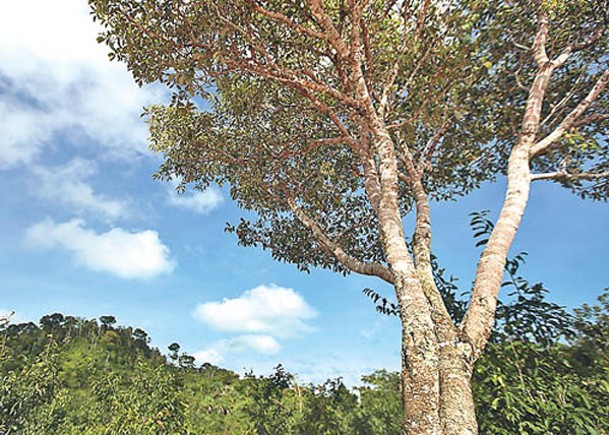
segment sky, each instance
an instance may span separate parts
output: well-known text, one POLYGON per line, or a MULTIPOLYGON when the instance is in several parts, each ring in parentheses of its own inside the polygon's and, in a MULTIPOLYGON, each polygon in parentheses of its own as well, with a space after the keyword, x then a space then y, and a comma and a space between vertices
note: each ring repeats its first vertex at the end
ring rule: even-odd
MULTIPOLYGON (((235 236, 224 232, 226 222, 237 222, 243 213, 232 203, 226 191, 213 187, 204 192, 175 193, 172 185, 151 179, 163 158, 147 149, 147 126, 140 116, 145 106, 168 102, 168 93, 158 85, 137 87, 124 65, 108 60, 106 48, 95 41, 99 28, 92 22, 85 0, 26 0, 0 3, 0 267, 0 314, 16 310, 13 322, 33 321, 54 312, 90 318, 113 314, 120 324, 143 328, 152 338, 152 345, 165 352, 170 343, 177 342, 200 363, 207 361, 242 373, 251 369, 258 374, 268 374, 279 362, 302 382, 319 382, 339 376, 352 385, 377 368, 399 369, 400 334, 398 320, 377 314, 372 303, 361 291, 368 286, 389 297, 392 290, 375 279, 353 275, 344 277, 317 268, 307 275, 291 265, 273 261, 267 251, 237 246, 235 236)), ((609 207, 603 203, 583 202, 554 184, 534 184, 530 203, 512 252, 528 251, 528 260, 522 272, 532 282, 543 281, 551 291, 549 298, 570 308, 592 302, 609 284, 609 207)), ((472 240, 468 213, 489 208, 492 218, 498 215, 505 186, 502 180, 458 201, 432 205, 433 249, 449 273, 458 277, 463 290, 469 289, 480 252, 472 240)))

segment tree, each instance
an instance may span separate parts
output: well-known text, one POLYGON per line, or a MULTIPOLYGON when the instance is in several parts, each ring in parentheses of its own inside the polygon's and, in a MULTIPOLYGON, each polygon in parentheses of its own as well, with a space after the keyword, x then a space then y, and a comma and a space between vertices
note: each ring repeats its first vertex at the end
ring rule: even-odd
POLYGON ((168 350, 171 352, 169 356, 170 358, 173 362, 177 362, 178 358, 179 358, 178 353, 181 347, 178 342, 173 342, 168 346, 168 350))
POLYGON ((112 325, 116 324, 116 319, 114 316, 110 316, 106 315, 107 316, 102 316, 100 317, 100 321, 102 325, 102 329, 107 330, 112 329, 112 325))
POLYGON ((470 381, 473 369, 491 334, 506 258, 523 216, 533 181, 555 181, 584 198, 605 200, 609 191, 609 149, 606 140, 609 117, 607 2, 602 0, 514 0, 496 3, 485 0, 414 1, 326 0, 199 0, 90 0, 93 14, 106 28, 97 40, 110 46, 110 58, 125 62, 139 84, 158 81, 175 91, 172 105, 148 108, 152 148, 166 155, 157 177, 204 189, 212 183, 229 185, 232 197, 242 209, 254 212, 258 219, 228 226, 242 244, 263 246, 277 259, 293 263, 303 270, 318 266, 341 272, 374 276, 394 286, 402 327, 402 386, 405 434, 470 434, 478 432, 470 381), (430 201, 455 199, 502 175, 508 179, 504 203, 479 262, 469 304, 461 323, 453 322, 432 276, 430 201), (404 216, 411 211, 416 216, 410 246, 405 235, 404 216))

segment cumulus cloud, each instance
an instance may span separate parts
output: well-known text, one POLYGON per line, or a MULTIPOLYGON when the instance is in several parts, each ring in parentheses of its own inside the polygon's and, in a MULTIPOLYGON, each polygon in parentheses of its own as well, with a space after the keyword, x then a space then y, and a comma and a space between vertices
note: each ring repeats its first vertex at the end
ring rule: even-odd
POLYGON ((101 234, 85 228, 82 220, 75 219, 64 223, 56 223, 51 220, 47 219, 27 229, 26 240, 32 246, 45 249, 59 247, 71 252, 77 263, 93 271, 110 273, 122 278, 148 279, 164 273, 170 273, 175 265, 169 255, 169 250, 161 241, 156 231, 148 230, 137 232, 128 232, 120 228, 115 228, 101 234))
POLYGON ((209 348, 201 351, 195 352, 193 355, 199 364, 207 362, 213 364, 218 364, 223 361, 227 354, 241 354, 249 351, 269 355, 277 354, 281 349, 280 343, 273 337, 269 335, 248 334, 218 341, 209 348))
POLYGON ((64 165, 52 168, 35 167, 34 172, 40 181, 37 185, 37 193, 43 198, 66 205, 80 212, 91 212, 111 220, 126 216, 128 211, 126 202, 107 198, 103 195, 95 193, 91 185, 83 181, 97 172, 97 166, 93 161, 75 158, 64 165))
POLYGON ((306 320, 316 316, 315 310, 307 304, 303 297, 292 289, 274 285, 266 286, 262 285, 253 289, 244 292, 240 297, 232 299, 225 299, 220 302, 208 302, 200 304, 196 307, 195 317, 201 321, 218 330, 231 332, 250 333, 260 333, 280 337, 289 337, 310 329, 306 324, 306 320))
POLYGON ((200 214, 206 214, 220 205, 224 200, 219 190, 211 187, 203 191, 198 191, 188 194, 179 194, 172 189, 169 193, 169 202, 175 206, 193 211, 200 214))
POLYGON ((142 107, 160 99, 160 94, 148 88, 139 89, 123 64, 108 62, 107 49, 95 41, 99 29, 88 13, 87 3, 74 0, 31 0, 24 2, 0 2, 0 117, 4 134, 0 138, 0 168, 31 162, 51 140, 61 133, 79 131, 107 147, 106 155, 117 156, 131 155, 135 152, 147 152, 146 139, 146 127, 139 117, 142 107))

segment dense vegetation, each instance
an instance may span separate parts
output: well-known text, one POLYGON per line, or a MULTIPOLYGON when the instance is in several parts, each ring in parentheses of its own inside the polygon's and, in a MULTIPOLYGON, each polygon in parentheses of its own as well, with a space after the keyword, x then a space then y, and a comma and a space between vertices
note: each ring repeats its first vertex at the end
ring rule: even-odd
MULTIPOLYGON (((149 346, 150 339, 145 331, 116 325, 113 316, 87 320, 56 313, 42 317, 39 322, 4 325, 0 333, 0 434, 329 434, 400 434, 401 414, 398 373, 379 371, 362 378, 363 385, 350 390, 337 378, 320 385, 297 385, 293 376, 279 365, 269 377, 243 376, 206 363, 196 368, 193 357, 181 352, 178 343, 171 344, 167 357, 149 346)), ((599 305, 581 307, 571 314, 544 299, 545 289, 514 275, 505 285, 514 287, 514 296, 501 307, 497 328, 491 345, 475 370, 474 385, 481 432, 487 434, 609 434, 609 291, 599 297, 599 305)), ((456 300, 454 312, 457 316, 461 307, 456 300)))

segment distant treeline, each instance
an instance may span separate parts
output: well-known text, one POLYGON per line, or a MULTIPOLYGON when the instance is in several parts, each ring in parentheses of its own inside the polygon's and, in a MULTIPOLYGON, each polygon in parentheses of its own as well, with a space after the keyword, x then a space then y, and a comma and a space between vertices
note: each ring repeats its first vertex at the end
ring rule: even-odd
MULTIPOLYGON (((180 351, 180 344, 172 343, 167 356, 149 345, 151 339, 143 329, 117 326, 115 317, 103 316, 98 320, 55 314, 42 317, 38 323, 3 324, 0 328, 0 435, 86 434, 256 434, 281 435, 400 434, 401 410, 398 373, 378 371, 362 378, 363 386, 349 390, 339 379, 331 379, 320 385, 300 385, 280 364, 268 378, 251 374, 241 377, 231 371, 207 364, 197 367, 194 358, 180 351)), ((474 387, 481 434, 609 434, 609 293, 603 294, 595 306, 585 305, 572 314, 545 300, 545 291, 541 285, 531 286, 515 279, 513 297, 500 307, 498 324, 491 344, 475 370, 474 387)))

